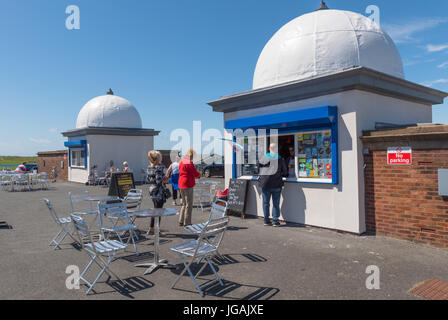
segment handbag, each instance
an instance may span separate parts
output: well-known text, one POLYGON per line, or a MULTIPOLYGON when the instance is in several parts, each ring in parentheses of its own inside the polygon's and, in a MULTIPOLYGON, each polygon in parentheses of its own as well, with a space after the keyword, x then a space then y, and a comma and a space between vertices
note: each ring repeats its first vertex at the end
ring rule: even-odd
POLYGON ((172 197, 172 194, 170 190, 165 186, 164 187, 164 191, 163 189, 165 199, 168 199, 172 197))

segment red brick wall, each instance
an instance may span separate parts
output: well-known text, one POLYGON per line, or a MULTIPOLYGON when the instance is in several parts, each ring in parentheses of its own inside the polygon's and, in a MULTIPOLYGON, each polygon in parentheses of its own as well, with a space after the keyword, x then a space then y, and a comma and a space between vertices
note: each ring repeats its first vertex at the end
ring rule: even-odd
POLYGON ((58 180, 62 180, 67 181, 68 179, 68 157, 67 153, 54 153, 42 154, 38 153, 38 172, 47 172, 51 177, 51 172, 54 166, 58 171, 58 180), (61 161, 65 162, 64 163, 64 168, 61 168, 61 161), (64 161, 64 154, 67 155, 67 159, 64 161))
POLYGON ((366 166, 365 170, 366 196, 366 226, 368 232, 427 244, 439 247, 448 248, 448 197, 442 197, 438 195, 438 168, 448 168, 448 150, 413 150, 413 164, 409 166, 387 166, 387 151, 372 151, 364 157, 366 166))

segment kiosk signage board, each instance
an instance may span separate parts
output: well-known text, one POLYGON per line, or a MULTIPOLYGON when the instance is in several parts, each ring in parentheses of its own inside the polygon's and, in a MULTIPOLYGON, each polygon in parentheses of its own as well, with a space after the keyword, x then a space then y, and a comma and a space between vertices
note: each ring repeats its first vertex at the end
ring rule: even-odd
POLYGON ((387 149, 387 164, 390 165, 411 165, 412 163, 412 148, 410 147, 392 147, 387 149))
POLYGON ((228 203, 228 209, 233 212, 241 213, 244 219, 245 215, 245 208, 248 182, 247 180, 237 179, 231 179, 229 184, 228 203))
POLYGON ((109 190, 108 196, 117 196, 122 199, 126 197, 129 191, 130 190, 135 188, 135 184, 134 180, 133 173, 113 173, 111 178, 111 182, 109 190))

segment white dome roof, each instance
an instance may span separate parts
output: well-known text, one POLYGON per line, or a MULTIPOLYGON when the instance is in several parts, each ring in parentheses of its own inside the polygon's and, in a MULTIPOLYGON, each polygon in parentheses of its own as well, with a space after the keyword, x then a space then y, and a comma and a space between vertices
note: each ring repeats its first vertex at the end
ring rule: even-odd
POLYGON ((319 76, 357 66, 362 66, 400 78, 404 78, 403 65, 400 55, 392 39, 372 20, 360 14, 348 11, 336 10, 320 10, 298 17, 281 28, 267 43, 259 58, 254 75, 253 88, 256 89, 276 85, 281 83, 319 76))
POLYGON ((127 100, 118 96, 107 94, 109 95, 100 96, 93 99, 86 103, 79 113, 77 119, 76 128, 95 127, 120 128, 133 128, 142 129, 142 120, 136 108, 127 100))

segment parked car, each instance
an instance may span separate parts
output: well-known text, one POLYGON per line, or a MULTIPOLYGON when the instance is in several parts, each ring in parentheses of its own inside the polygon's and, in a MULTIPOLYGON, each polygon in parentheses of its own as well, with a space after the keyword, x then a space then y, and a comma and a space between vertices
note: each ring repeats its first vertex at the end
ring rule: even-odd
POLYGON ((214 164, 210 164, 203 167, 202 173, 204 177, 208 178, 213 176, 217 176, 224 177, 224 164, 220 163, 222 164, 212 163, 214 164))
POLYGON ((38 170, 38 165, 36 164, 26 164, 26 170, 29 171, 38 170))

